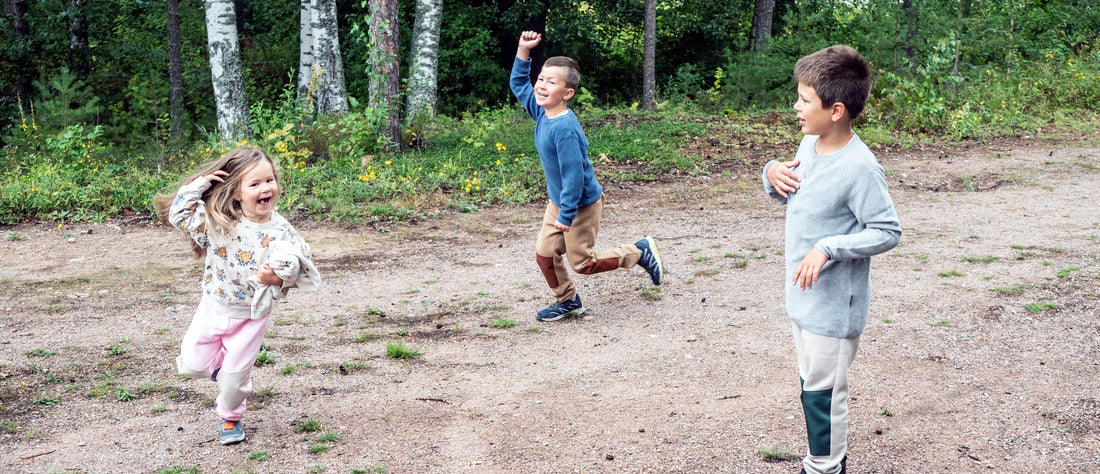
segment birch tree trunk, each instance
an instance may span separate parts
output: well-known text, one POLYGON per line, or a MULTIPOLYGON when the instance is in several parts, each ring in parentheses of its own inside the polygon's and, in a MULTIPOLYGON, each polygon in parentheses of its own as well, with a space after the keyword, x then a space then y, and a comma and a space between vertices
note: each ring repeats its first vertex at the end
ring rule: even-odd
POLYGON ((772 28, 775 0, 756 0, 751 30, 749 51, 759 52, 767 49, 772 28))
POLYGON ((656 111, 655 90, 655 51, 656 29, 656 0, 645 0, 644 37, 643 68, 643 79, 642 108, 645 110, 656 111))
POLYGON ((412 39, 410 76, 408 80, 408 93, 405 116, 407 121, 411 121, 421 114, 426 114, 430 117, 435 115, 435 108, 437 96, 439 43, 444 0, 416 0, 416 15, 412 39))
POLYGON ((249 134, 247 99, 246 100, 234 8, 232 0, 205 0, 206 22, 212 81, 216 104, 219 131, 223 140, 236 140, 249 134))
POLYGON ((314 67, 319 70, 319 81, 317 85, 317 112, 322 115, 342 114, 348 112, 348 102, 339 44, 336 9, 336 0, 313 0, 313 7, 311 13, 311 20, 313 40, 313 53, 314 67))
POLYGON ((398 0, 370 0, 371 20, 369 31, 370 40, 374 50, 371 56, 374 63, 370 65, 371 77, 369 89, 369 106, 384 111, 386 119, 381 135, 390 142, 392 151, 400 151, 401 145, 400 114, 398 100, 400 85, 398 20, 398 0))
POLYGON ((300 108, 308 113, 312 112, 315 102, 313 68, 313 32, 311 15, 312 9, 312 0, 300 0, 300 42, 299 69, 297 93, 297 100, 300 108))
POLYGON ((183 126, 182 122, 184 109, 183 98, 181 42, 179 7, 179 0, 167 0, 168 26, 169 87, 170 93, 169 118, 169 135, 172 142, 176 142, 183 136, 183 126))

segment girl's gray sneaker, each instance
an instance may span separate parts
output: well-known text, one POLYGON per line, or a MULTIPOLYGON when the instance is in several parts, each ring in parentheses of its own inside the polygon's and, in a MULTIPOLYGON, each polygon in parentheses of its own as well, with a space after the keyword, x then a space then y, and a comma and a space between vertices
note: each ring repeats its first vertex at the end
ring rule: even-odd
POLYGON ((219 434, 219 440, 222 445, 228 445, 244 441, 245 435, 241 421, 234 421, 222 419, 220 423, 219 434))

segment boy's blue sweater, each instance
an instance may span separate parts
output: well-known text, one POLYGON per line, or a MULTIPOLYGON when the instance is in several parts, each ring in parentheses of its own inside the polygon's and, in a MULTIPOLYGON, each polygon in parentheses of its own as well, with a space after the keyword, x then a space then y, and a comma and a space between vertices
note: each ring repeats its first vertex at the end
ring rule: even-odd
POLYGON ((556 221, 571 226, 579 208, 593 204, 602 196, 602 187, 595 178, 593 165, 588 156, 588 142, 576 116, 571 110, 555 118, 548 118, 543 107, 537 105, 529 77, 531 61, 516 57, 510 79, 511 90, 527 112, 536 121, 534 138, 545 177, 548 197, 560 210, 556 221))

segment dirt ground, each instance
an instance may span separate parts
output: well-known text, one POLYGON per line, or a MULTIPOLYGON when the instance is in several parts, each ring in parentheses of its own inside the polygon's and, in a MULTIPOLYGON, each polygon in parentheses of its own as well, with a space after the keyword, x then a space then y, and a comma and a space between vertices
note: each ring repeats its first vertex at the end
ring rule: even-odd
MULTIPOLYGON (((758 153, 742 168, 716 160, 710 174, 651 184, 605 183, 609 199, 600 236, 601 247, 655 235, 669 271, 665 286, 654 289, 640 269, 577 277, 587 314, 557 323, 536 322, 533 314, 551 301, 532 256, 541 205, 495 208, 474 213, 447 212, 424 222, 356 228, 305 221, 295 223, 313 246, 325 282, 317 293, 296 293, 276 307, 266 341, 270 363, 255 369, 244 443, 226 447, 216 442, 215 384, 175 376, 174 357, 198 299, 199 263, 190 259, 179 234, 138 221, 65 224, 30 223, 0 230, 0 470, 6 472, 355 472, 429 473, 696 472, 796 473, 806 447, 793 345, 782 299, 783 207, 765 197, 758 180, 759 164, 794 149, 758 153), (387 357, 385 344, 398 339, 421 354, 410 361, 387 357), (302 431, 310 418, 320 430, 302 431)), ((1040 142, 1022 139, 949 151, 878 149, 904 229, 901 246, 874 259, 871 315, 852 371, 850 473, 1097 472, 1100 462, 1100 150, 1082 141, 1040 142)))

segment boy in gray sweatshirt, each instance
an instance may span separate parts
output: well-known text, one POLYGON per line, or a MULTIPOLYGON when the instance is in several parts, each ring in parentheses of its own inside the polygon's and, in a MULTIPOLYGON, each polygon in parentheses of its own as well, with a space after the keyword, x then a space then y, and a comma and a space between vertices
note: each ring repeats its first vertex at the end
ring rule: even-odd
POLYGON ((809 453, 803 460, 803 473, 833 474, 846 472, 848 369, 858 349, 859 340, 867 320, 871 295, 870 257, 892 249, 900 242, 901 228, 882 170, 874 155, 851 129, 851 124, 865 106, 871 87, 870 64, 853 48, 837 44, 804 57, 795 64, 794 76, 798 83, 798 97, 794 106, 804 136, 793 161, 772 161, 765 165, 761 181, 769 195, 786 205, 785 251, 786 265, 786 310, 791 319, 802 391, 801 400, 806 421, 809 453))

